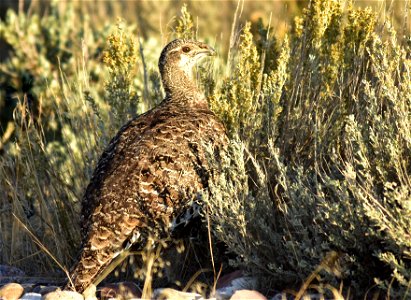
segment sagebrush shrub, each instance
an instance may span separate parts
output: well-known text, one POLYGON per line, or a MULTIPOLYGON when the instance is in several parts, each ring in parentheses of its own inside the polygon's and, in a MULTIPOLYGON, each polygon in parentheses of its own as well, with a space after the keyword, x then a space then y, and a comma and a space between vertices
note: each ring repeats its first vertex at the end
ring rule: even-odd
MULTIPOLYGON (((321 272, 316 284, 324 290, 329 283, 353 287, 357 297, 375 284, 391 295, 407 297, 411 278, 409 261, 410 245, 410 212, 409 197, 411 190, 409 178, 409 134, 410 84, 408 47, 397 40, 395 30, 387 22, 384 27, 377 26, 376 16, 369 8, 357 9, 350 5, 345 10, 340 1, 311 1, 308 9, 296 21, 289 49, 287 37, 275 68, 254 76, 253 70, 260 70, 261 56, 257 54, 252 61, 241 55, 241 45, 249 45, 245 52, 252 56, 255 51, 254 43, 249 44, 249 34, 247 25, 241 36, 237 67, 247 66, 246 78, 231 70, 241 81, 230 80, 213 96, 213 105, 231 129, 241 133, 244 128, 249 135, 240 135, 244 144, 251 150, 246 156, 251 185, 241 185, 242 193, 232 193, 224 200, 230 202, 222 208, 219 200, 209 204, 217 209, 215 233, 230 244, 229 248, 238 254, 240 263, 280 286, 302 283, 313 272, 321 272), (227 219, 223 215, 241 214, 237 236, 231 228, 221 231, 227 219), (261 90, 256 90, 249 80, 253 75, 252 84, 263 78, 261 90), (240 115, 253 120, 250 130, 240 115), (267 116, 266 122, 256 121, 256 117, 267 116), (254 105, 246 105, 253 98, 254 105), (327 260, 330 255, 338 259, 327 260)), ((232 189, 221 184, 214 193, 225 195, 232 189)))
MULTIPOLYGON (((213 197, 204 200, 210 215, 213 235, 227 244, 229 251, 238 257, 230 262, 260 276, 261 282, 274 289, 299 288, 305 280, 326 294, 342 284, 344 295, 350 288, 351 298, 363 295, 370 289, 380 289, 392 297, 409 297, 411 270, 410 140, 411 80, 409 31, 400 37, 387 19, 383 24, 370 8, 355 8, 350 1, 315 0, 310 2, 303 14, 296 18, 289 33, 281 40, 276 40, 274 29, 258 23, 245 23, 234 36, 226 63, 220 56, 211 68, 200 68, 200 79, 212 108, 224 122, 232 139, 229 158, 221 162, 220 184, 209 186, 213 197)), ((156 66, 158 57, 147 54, 144 47, 161 48, 160 43, 133 39, 134 29, 126 25, 98 30, 84 18, 82 26, 70 26, 75 20, 73 12, 62 13, 56 8, 46 17, 9 13, 8 19, 0 24, 0 36, 9 43, 13 51, 9 59, 0 64, 1 101, 13 101, 13 110, 0 121, 11 126, 6 140, 0 144, 6 154, 0 157, 0 218, 1 261, 19 266, 31 272, 48 271, 56 264, 42 252, 18 221, 22 221, 64 265, 69 265, 79 240, 76 222, 81 197, 101 150, 125 119, 152 106, 162 98, 156 66)), ((176 37, 196 38, 194 19, 184 5, 172 31, 176 37)))

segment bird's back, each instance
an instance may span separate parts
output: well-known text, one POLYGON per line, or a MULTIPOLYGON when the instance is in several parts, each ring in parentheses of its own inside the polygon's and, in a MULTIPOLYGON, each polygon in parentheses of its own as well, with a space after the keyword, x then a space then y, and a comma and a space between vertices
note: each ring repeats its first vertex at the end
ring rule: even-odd
POLYGON ((83 239, 80 257, 70 274, 70 281, 66 287, 82 292, 92 284, 98 283, 110 263, 133 245, 143 248, 150 234, 158 240, 171 234, 174 227, 182 219, 181 215, 189 217, 192 205, 200 191, 207 191, 208 182, 218 164, 218 158, 223 157, 227 143, 227 138, 224 127, 209 109, 205 97, 197 88, 192 75, 193 66, 203 57, 213 55, 216 51, 207 45, 198 41, 178 39, 171 42, 163 49, 159 59, 159 69, 166 97, 158 107, 128 122, 113 139, 101 157, 83 198, 82 221, 82 233, 83 239), (205 151, 206 146, 212 153, 212 159, 208 160, 205 151))
POLYGON ((122 249, 134 243, 139 243, 142 247, 150 232, 155 231, 158 238, 168 235, 173 220, 186 210, 196 199, 198 193, 207 187, 210 173, 215 166, 210 166, 203 149, 205 144, 211 146, 216 157, 222 155, 228 142, 224 126, 207 107, 198 108, 181 105, 172 101, 164 101, 160 106, 128 122, 112 140, 100 159, 83 199, 82 221, 83 247, 80 262, 72 273, 75 289, 82 291, 122 249))

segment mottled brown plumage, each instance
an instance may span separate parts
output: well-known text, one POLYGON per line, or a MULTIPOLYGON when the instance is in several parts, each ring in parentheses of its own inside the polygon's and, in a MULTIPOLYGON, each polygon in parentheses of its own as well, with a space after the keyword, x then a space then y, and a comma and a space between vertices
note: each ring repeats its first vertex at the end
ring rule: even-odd
POLYGON ((91 283, 96 284, 96 279, 117 255, 133 243, 142 248, 149 233, 155 233, 158 238, 168 236, 177 219, 192 207, 199 192, 206 191, 210 173, 214 168, 207 160, 204 153, 204 144, 211 144, 216 157, 222 155, 227 144, 227 138, 224 126, 209 108, 205 97, 198 89, 192 77, 192 68, 201 57, 214 54, 214 50, 204 43, 188 40, 175 40, 167 45, 160 56, 159 67, 166 96, 159 106, 133 119, 123 126, 107 147, 100 159, 83 198, 82 221, 83 244, 80 258, 70 274, 71 281, 66 288, 73 288, 82 293, 91 283))

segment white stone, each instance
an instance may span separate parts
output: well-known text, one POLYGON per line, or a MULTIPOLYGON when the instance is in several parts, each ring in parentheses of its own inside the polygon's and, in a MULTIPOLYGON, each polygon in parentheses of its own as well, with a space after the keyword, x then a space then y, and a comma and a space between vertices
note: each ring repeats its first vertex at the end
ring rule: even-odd
POLYGON ((42 299, 42 295, 39 293, 26 293, 19 299, 24 300, 40 300, 42 299))
POLYGON ((84 300, 84 297, 80 294, 76 292, 72 291, 64 291, 58 290, 47 294, 43 296, 43 300, 84 300))

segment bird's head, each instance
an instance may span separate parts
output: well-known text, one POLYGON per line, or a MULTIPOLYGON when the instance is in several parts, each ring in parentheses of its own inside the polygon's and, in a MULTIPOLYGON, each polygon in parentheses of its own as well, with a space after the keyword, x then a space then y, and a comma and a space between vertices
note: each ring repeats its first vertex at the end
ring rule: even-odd
POLYGON ((176 39, 164 47, 159 60, 159 68, 163 83, 163 85, 167 95, 181 95, 188 96, 199 93, 196 85, 193 79, 193 68, 203 57, 215 55, 215 50, 211 47, 204 43, 192 40, 180 39, 176 39))
POLYGON ((168 44, 163 50, 160 57, 159 62, 160 73, 167 67, 175 69, 179 69, 191 77, 193 67, 203 58, 207 56, 212 56, 216 54, 215 50, 211 47, 204 43, 192 40, 180 39, 176 39, 168 44))

